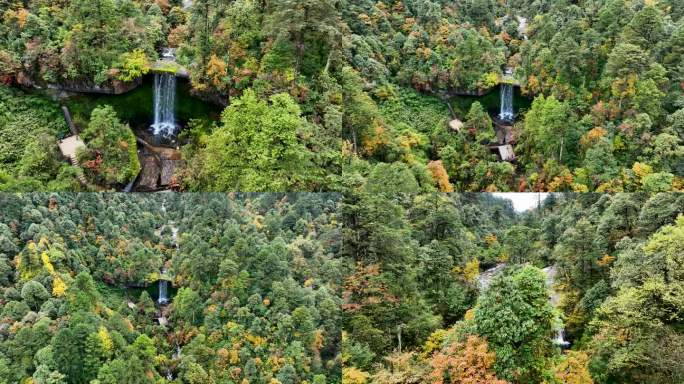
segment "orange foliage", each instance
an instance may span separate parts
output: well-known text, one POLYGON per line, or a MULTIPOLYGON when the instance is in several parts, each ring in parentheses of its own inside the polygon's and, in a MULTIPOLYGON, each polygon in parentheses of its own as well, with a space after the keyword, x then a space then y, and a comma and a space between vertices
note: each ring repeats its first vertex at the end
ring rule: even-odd
POLYGON ((428 163, 427 167, 436 183, 438 187, 440 192, 454 192, 454 187, 449 181, 449 176, 440 159, 436 161, 432 161, 428 163))
POLYGON ((540 83, 536 76, 532 75, 530 75, 528 79, 527 86, 528 90, 532 93, 539 93, 541 90, 540 83))
POLYGON ((642 179, 646 176, 653 173, 653 168, 649 165, 644 163, 636 162, 633 165, 632 170, 637 177, 638 177, 640 181, 642 179))
POLYGON ((225 62, 214 54, 212 54, 207 65, 206 74, 212 86, 219 89, 225 88, 225 79, 227 75, 227 66, 225 62))
POLYGON ((229 364, 230 353, 229 352, 226 348, 220 348, 217 352, 217 357, 218 357, 216 365, 222 370, 225 370, 226 368, 229 364))
POLYGON ((585 148, 597 142, 602 138, 606 136, 607 133, 605 129, 599 126, 597 126, 589 131, 580 138, 580 144, 585 148))
POLYGON ((366 25, 369 26, 372 24, 370 17, 366 14, 364 13, 362 13, 358 15, 358 19, 366 25))
POLYGON ((443 43, 447 43, 450 34, 450 30, 449 25, 444 24, 439 27, 438 32, 438 40, 442 42, 443 43))
POLYGON ((495 361, 495 352, 489 352, 487 342, 476 336, 469 336, 465 343, 461 342, 455 342, 448 345, 445 350, 434 354, 430 362, 433 370, 430 375, 433 384, 455 384, 459 383, 478 384, 507 384, 506 380, 501 380, 496 377, 493 371, 492 367, 495 361))
POLYGON ((608 254, 605 254, 602 258, 597 261, 597 264, 602 267, 610 265, 615 259, 615 257, 608 254))
POLYGON ((567 168, 563 168, 560 174, 554 177, 548 184, 548 191, 553 192, 570 189, 572 186, 574 179, 573 175, 571 173, 567 168))
POLYGON ((398 13, 403 13, 404 11, 404 5, 402 1, 396 1, 393 6, 393 10, 398 13))
POLYGON ((380 274, 380 268, 378 264, 372 264, 365 266, 358 262, 355 273, 345 279, 343 295, 344 303, 341 308, 348 312, 353 312, 358 311, 366 307, 382 303, 394 303, 398 301, 398 298, 388 293, 384 284, 376 279, 380 274))
POLYGON ((18 11, 17 12, 16 17, 17 15, 17 20, 19 27, 23 29, 26 23, 29 13, 27 10, 22 8, 18 11))
POLYGON ((102 155, 98 153, 95 159, 86 161, 83 165, 86 168, 94 170, 100 169, 99 168, 103 160, 102 155))
POLYGON ((404 24, 402 25, 402 29, 406 32, 410 32, 415 24, 415 19, 413 18, 406 18, 404 24))
POLYGON ((50 211, 55 211, 58 207, 58 203, 55 197, 53 196, 54 197, 50 197, 48 203, 49 203, 48 207, 50 211))
POLYGON ((323 333, 324 332, 320 330, 316 330, 315 332, 315 336, 312 347, 319 352, 323 347, 325 339, 323 333))
POLYGON ((363 149, 366 154, 371 155, 381 148, 386 146, 389 142, 389 137, 382 123, 376 120, 374 122, 374 126, 370 135, 364 137, 363 142, 363 149))
POLYGON ((180 44, 188 39, 189 31, 187 25, 180 25, 170 30, 168 36, 167 40, 169 47, 178 47, 180 44))
POLYGON ((420 57, 424 59, 429 59, 432 54, 432 50, 428 47, 423 47, 421 48, 417 48, 416 51, 416 56, 420 57))

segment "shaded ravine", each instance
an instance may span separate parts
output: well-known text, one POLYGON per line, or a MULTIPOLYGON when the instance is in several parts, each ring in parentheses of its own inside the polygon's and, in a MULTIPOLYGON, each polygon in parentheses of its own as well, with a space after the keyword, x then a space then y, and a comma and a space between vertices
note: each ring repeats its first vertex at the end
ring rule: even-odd
MULTIPOLYGON (((550 300, 551 304, 555 307, 559 306, 560 300, 560 296, 558 292, 554 289, 554 284, 556 273, 556 265, 552 265, 546 267, 542 269, 546 275, 546 284, 548 288, 551 293, 550 300)), ((553 340, 554 344, 564 349, 569 347, 570 343, 564 339, 564 329, 562 326, 557 329, 555 338, 553 340)))
MULTIPOLYGON (((165 266, 161 266, 160 273, 164 278, 159 278, 159 293, 157 303, 159 306, 159 314, 157 320, 160 325, 167 326, 168 322, 167 316, 169 308, 168 307, 171 301, 167 294, 168 286, 167 274, 168 272, 165 266)), ((175 249, 175 252, 179 252, 179 248, 178 237, 179 229, 176 225, 175 221, 171 220, 164 224, 156 231, 160 236, 167 227, 171 229, 171 242, 175 249)), ((172 356, 171 360, 179 360, 181 357, 181 347, 176 341, 175 346, 175 350, 172 356)), ((174 380, 175 378, 172 367, 166 367, 166 380, 174 380)), ((160 209, 164 215, 167 211, 164 201, 160 209)))

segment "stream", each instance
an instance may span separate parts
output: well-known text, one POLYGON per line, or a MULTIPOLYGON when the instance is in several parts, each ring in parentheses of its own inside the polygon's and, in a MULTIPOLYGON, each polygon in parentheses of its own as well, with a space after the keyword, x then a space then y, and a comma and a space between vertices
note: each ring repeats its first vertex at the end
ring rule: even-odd
MULTIPOLYGON (((171 301, 167 291, 168 289, 168 282, 166 279, 160 278, 158 282, 159 284, 159 293, 157 303, 159 306, 159 316, 157 320, 159 324, 165 327, 168 325, 168 321, 166 317, 168 305, 171 301)), ((171 229, 171 241, 177 253, 179 251, 179 247, 178 238, 179 230, 174 220, 170 220, 155 231, 157 236, 161 236, 164 231, 167 227, 171 229)), ((171 356, 171 360, 174 361, 180 360, 182 353, 182 349, 176 340, 175 345, 175 350, 171 356)), ((174 380, 175 377, 172 366, 166 366, 166 379, 170 381, 174 380)), ((163 201, 160 210, 163 214, 168 213, 164 202, 163 201)), ((162 266, 160 270, 161 275, 166 275, 168 271, 165 266, 162 266)))
MULTIPOLYGON (((167 275, 168 271, 164 265, 160 269, 160 278, 158 281, 158 296, 157 303, 161 306, 167 305, 170 301, 168 293, 168 277, 167 275)), ((169 221, 168 223, 161 226, 156 232, 157 236, 161 236, 164 231, 167 227, 171 229, 171 241, 177 253, 179 251, 178 236, 179 230, 174 221, 169 221)), ((166 320, 163 315, 163 310, 162 313, 158 319, 161 325, 162 322, 166 323, 166 320)), ((165 203, 162 203, 161 211, 165 213, 166 212, 165 203)))

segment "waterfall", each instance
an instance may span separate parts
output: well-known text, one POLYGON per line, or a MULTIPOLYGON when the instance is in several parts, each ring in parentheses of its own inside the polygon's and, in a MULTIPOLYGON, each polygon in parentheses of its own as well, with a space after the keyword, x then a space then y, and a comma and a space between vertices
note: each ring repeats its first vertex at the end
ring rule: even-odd
MULTIPOLYGON (((556 307, 559 305, 560 299, 560 295, 554 290, 553 285, 555 277, 556 271, 555 265, 553 265, 542 269, 546 275, 546 284, 551 293, 550 301, 553 306, 556 307)), ((556 331, 556 335, 552 341, 554 345, 555 345, 563 349, 569 348, 570 344, 564 337, 564 329, 560 326, 556 331)))
POLYGON ((501 98, 500 105, 500 110, 499 119, 506 121, 512 121, 514 116, 513 107, 513 86, 510 84, 501 83, 500 94, 501 98))
POLYGON ((570 346, 570 342, 564 339, 564 329, 561 328, 557 330, 556 336, 553 340, 553 344, 558 346, 562 349, 566 349, 570 346))
POLYGON ((123 192, 127 193, 131 192, 132 189, 135 181, 135 178, 127 184, 123 191, 123 192))
POLYGON ((154 79, 154 122, 151 127, 155 137, 168 137, 173 136, 176 132, 175 111, 176 78, 174 74, 156 73, 154 79))
POLYGON ((174 226, 171 228, 172 234, 172 241, 175 246, 176 250, 179 250, 179 245, 177 239, 178 232, 178 228, 174 226))
POLYGON ((167 291, 167 287, 168 283, 166 280, 160 279, 159 282, 159 294, 158 303, 161 304, 165 304, 168 302, 167 291))
POLYGON ((158 284, 159 295, 158 298, 158 302, 160 305, 167 304, 169 300, 168 299, 168 292, 167 294, 168 286, 168 281, 164 279, 167 272, 166 268, 162 268, 160 272, 160 278, 158 284))
POLYGON ((175 48, 171 48, 167 47, 168 48, 163 48, 162 51, 161 55, 163 60, 166 60, 175 61, 175 48))
POLYGON ((482 291, 487 289, 491 281, 506 265, 506 263, 500 263, 486 270, 479 274, 477 278, 478 285, 482 291))

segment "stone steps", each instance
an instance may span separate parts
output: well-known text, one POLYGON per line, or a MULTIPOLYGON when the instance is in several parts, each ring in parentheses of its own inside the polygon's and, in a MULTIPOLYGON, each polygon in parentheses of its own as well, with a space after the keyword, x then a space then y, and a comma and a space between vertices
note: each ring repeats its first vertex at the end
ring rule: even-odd
POLYGON ((76 156, 71 154, 70 159, 70 160, 72 164, 77 170, 77 177, 79 180, 83 185, 87 185, 87 179, 86 179, 82 169, 76 156))

